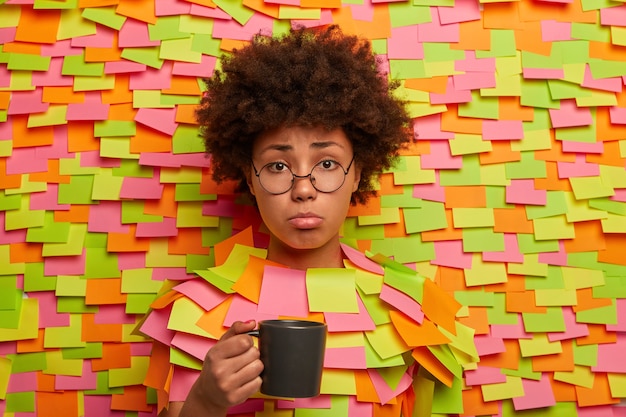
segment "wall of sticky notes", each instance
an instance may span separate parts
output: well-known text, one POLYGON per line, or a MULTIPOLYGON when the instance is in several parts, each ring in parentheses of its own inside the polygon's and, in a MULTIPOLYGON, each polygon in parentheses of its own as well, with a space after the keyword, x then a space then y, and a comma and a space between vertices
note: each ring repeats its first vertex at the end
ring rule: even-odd
POLYGON ((626 4, 607 0, 523 0, 517 1, 433 0, 0 0, 0 416, 106 416, 143 417, 155 415, 156 393, 143 387, 151 343, 133 331, 164 279, 182 280, 215 263, 213 245, 248 226, 261 243, 264 230, 253 208, 238 203, 231 184, 216 185, 210 178, 193 112, 201 96, 200 78, 211 75, 221 55, 245 43, 254 33, 282 33, 293 23, 313 27, 332 23, 371 39, 392 77, 403 82, 397 93, 407 100, 419 140, 403 153, 395 169, 380 176, 380 194, 366 206, 354 207, 344 226, 345 239, 363 250, 381 253, 417 269, 464 304, 460 320, 474 329, 480 363, 465 372, 464 382, 435 401, 456 401, 460 415, 513 416, 530 410, 533 416, 625 416, 626 409, 618 407, 626 392, 626 141, 626 4))

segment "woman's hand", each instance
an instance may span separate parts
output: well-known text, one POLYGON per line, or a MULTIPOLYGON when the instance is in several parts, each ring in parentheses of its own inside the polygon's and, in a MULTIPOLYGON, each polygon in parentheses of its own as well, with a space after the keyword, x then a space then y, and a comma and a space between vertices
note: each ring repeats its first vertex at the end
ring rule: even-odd
POLYGON ((254 329, 256 325, 255 321, 243 322, 237 321, 207 353, 200 376, 193 386, 182 408, 180 417, 203 415, 209 417, 218 417, 225 416, 228 408, 243 402, 260 389, 261 383, 260 373, 263 369, 263 365, 259 358, 259 351, 254 345, 252 337, 245 333, 254 329))

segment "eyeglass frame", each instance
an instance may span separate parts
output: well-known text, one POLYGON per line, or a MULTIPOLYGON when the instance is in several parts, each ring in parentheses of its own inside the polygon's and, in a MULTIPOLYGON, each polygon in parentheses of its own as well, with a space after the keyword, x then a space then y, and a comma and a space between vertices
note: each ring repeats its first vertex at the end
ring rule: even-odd
POLYGON ((259 183, 265 191, 272 195, 282 195, 292 190, 295 184, 295 180, 308 178, 311 184, 316 191, 323 193, 331 193, 340 189, 345 183, 345 179, 348 174, 350 169, 353 164, 355 159, 354 153, 348 166, 344 169, 340 162, 334 161, 342 169, 344 176, 342 182, 337 188, 331 191, 323 191, 318 189, 313 182, 312 175, 314 169, 319 165, 326 161, 324 160, 315 164, 307 175, 297 175, 285 164, 286 168, 292 175, 291 184, 289 188, 282 192, 276 193, 267 190, 260 179, 260 175, 263 169, 277 162, 270 162, 262 166, 260 170, 257 169, 252 160, 251 163, 255 176, 259 179, 259 183))

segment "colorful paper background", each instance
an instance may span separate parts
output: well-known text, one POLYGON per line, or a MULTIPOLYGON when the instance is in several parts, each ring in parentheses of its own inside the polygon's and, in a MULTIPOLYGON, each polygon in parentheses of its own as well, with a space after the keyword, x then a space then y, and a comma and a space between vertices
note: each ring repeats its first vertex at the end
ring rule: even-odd
POLYGON ((481 359, 477 369, 466 371, 465 385, 440 397, 466 407, 462 415, 625 416, 626 412, 616 405, 626 394, 626 133, 626 4, 607 0, 535 1, 417 0, 409 1, 301 0, 0 0, 0 416, 153 416, 155 395, 141 386, 150 353, 150 343, 131 332, 164 279, 183 279, 214 263, 213 245, 251 223, 256 233, 260 225, 253 208, 237 205, 229 184, 217 186, 207 177, 207 164, 192 113, 201 95, 199 77, 210 76, 221 54, 242 44, 257 32, 282 33, 292 24, 316 26, 337 22, 347 32, 365 35, 386 61, 392 78, 403 80, 401 93, 417 121, 418 142, 406 151, 395 170, 382 176, 380 196, 365 207, 356 207, 343 227, 346 238, 363 250, 382 253, 418 269, 463 303, 462 321, 476 329, 476 342, 481 359))

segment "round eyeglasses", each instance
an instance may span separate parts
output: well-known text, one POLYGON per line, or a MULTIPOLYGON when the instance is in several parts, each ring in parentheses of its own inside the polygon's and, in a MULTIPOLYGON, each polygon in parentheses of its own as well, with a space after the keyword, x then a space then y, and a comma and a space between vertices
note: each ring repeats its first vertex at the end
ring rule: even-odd
POLYGON ((271 194, 276 195, 284 194, 292 189, 296 179, 303 179, 308 178, 311 182, 312 186, 318 191, 324 193, 330 193, 336 191, 344 184, 346 175, 347 175, 354 161, 354 155, 348 166, 345 170, 339 162, 332 160, 324 160, 314 165, 309 174, 305 175, 296 175, 285 163, 279 162, 272 162, 265 165, 258 171, 253 162, 252 164, 255 174, 264 190, 271 194))

